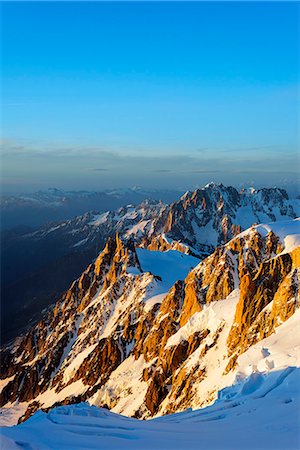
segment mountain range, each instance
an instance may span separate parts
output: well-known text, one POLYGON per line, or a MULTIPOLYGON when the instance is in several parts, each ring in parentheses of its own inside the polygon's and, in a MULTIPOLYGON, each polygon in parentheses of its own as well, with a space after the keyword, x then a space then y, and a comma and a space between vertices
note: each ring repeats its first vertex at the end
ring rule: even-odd
MULTIPOLYGON (((23 332, 28 323, 33 324, 41 317, 42 311, 57 301, 70 284, 98 254, 104 247, 107 239, 117 232, 125 238, 132 237, 139 246, 154 250, 177 249, 202 259, 210 254, 218 245, 226 242, 243 230, 255 223, 261 223, 299 216, 300 199, 289 199, 286 191, 277 188, 256 190, 251 189, 238 192, 235 188, 211 183, 200 189, 186 193, 175 202, 167 204, 157 200, 145 200, 137 205, 129 204, 114 211, 100 212, 89 212, 66 221, 45 225, 32 232, 20 232, 12 231, 3 233, 1 241, 2 309, 2 322, 1 333, 2 341, 6 342, 23 332), (16 260, 21 270, 15 270, 16 260)), ((110 195, 121 195, 117 191, 110 195)))
POLYGON ((161 199, 166 202, 171 202, 177 199, 182 191, 170 190, 146 190, 136 186, 126 189, 113 189, 101 191, 68 191, 55 188, 51 188, 31 193, 14 195, 0 195, 1 226, 2 230, 9 230, 17 228, 20 231, 41 226, 51 222, 69 219, 91 210, 104 211, 116 209, 128 203, 139 203, 146 198, 157 200, 161 199))
POLYGON ((23 421, 39 410, 48 411, 54 407, 84 402, 132 417, 143 419, 207 407, 219 399, 230 408, 241 405, 249 394, 263 398, 288 379, 292 381, 294 370, 299 364, 299 334, 294 333, 294 347, 281 350, 277 338, 283 330, 295 330, 299 310, 300 222, 284 190, 274 189, 238 193, 234 188, 211 184, 200 190, 186 194, 171 205, 144 202, 137 207, 129 206, 115 212, 85 215, 80 225, 80 218, 57 225, 55 230, 40 229, 32 238, 41 241, 54 232, 71 237, 67 245, 87 246, 97 240, 97 233, 107 239, 104 249, 90 263, 53 307, 43 314, 43 318, 27 332, 2 349, 1 362, 1 401, 3 421, 23 421))

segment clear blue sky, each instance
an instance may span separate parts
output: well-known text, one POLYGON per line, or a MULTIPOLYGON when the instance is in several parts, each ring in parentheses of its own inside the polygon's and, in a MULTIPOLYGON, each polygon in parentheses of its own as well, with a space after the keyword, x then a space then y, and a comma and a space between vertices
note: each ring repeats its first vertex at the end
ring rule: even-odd
POLYGON ((3 190, 14 192, 48 187, 100 189, 138 184, 148 187, 191 187, 212 180, 238 185, 254 183, 258 185, 296 184, 299 166, 297 124, 299 114, 299 3, 190 2, 174 3, 36 2, 2 3, 2 66, 3 70, 2 97, 3 190))

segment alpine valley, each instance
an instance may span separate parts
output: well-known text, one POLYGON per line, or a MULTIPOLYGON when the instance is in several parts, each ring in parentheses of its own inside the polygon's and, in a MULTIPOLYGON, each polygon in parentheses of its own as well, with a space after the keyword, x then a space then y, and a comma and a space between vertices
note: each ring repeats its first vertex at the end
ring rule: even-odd
MULTIPOLYGON (((300 394, 299 383, 300 349, 299 311, 300 233, 299 200, 290 200, 285 190, 276 188, 238 191, 234 188, 210 183, 203 188, 187 193, 171 204, 155 201, 144 201, 136 206, 128 205, 117 210, 99 213, 89 212, 74 219, 45 226, 32 233, 25 233, 11 241, 11 246, 33 246, 35 255, 47 248, 59 248, 61 260, 90 256, 90 261, 76 279, 77 264, 67 275, 76 278, 65 292, 60 291, 58 300, 54 305, 52 293, 39 307, 37 290, 34 304, 40 320, 21 332, 2 348, 0 390, 2 436, 4 448, 72 449, 104 448, 121 449, 226 449, 299 449, 299 426, 300 394)), ((21 314, 20 303, 14 303, 16 315, 21 314)))

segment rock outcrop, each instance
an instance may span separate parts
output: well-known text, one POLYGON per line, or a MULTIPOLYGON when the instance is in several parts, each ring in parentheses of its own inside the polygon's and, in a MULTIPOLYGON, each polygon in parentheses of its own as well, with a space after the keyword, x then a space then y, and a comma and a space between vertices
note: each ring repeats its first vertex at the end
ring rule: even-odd
MULTIPOLYGON (((11 268, 14 260, 21 258, 22 263, 26 254, 28 266, 26 276, 18 276, 6 266, 2 292, 5 305, 14 304, 14 307, 8 307, 13 324, 4 321, 2 328, 5 339, 16 336, 18 332, 26 327, 28 320, 37 321, 43 309, 53 304, 69 286, 71 280, 77 278, 87 264, 103 249, 108 238, 118 233, 123 239, 134 238, 136 245, 153 250, 167 251, 171 249, 199 257, 200 260, 210 255, 218 245, 226 243, 245 229, 256 223, 284 220, 296 217, 293 206, 297 207, 297 200, 291 202, 284 190, 275 188, 269 189, 238 191, 234 188, 211 183, 202 188, 187 193, 171 204, 163 204, 162 202, 146 200, 138 205, 128 205, 117 210, 102 213, 88 212, 71 220, 44 226, 32 233, 11 235, 8 242, 4 241, 5 254, 11 268), (12 278, 13 287, 6 284, 7 277, 12 278), (16 255, 14 259, 10 252, 16 255)), ((96 287, 92 286, 91 295, 96 287)))
MULTIPOLYGON (((93 404, 109 407, 115 411, 141 418, 207 405, 215 399, 217 391, 232 378, 240 357, 249 347, 268 336, 283 322, 294 314, 298 306, 300 247, 294 244, 289 248, 285 246, 286 238, 276 234, 276 226, 255 226, 221 246, 189 272, 185 279, 179 280, 167 291, 163 290, 168 274, 168 267, 163 268, 166 278, 159 276, 154 262, 153 273, 145 271, 138 257, 139 253, 131 239, 124 240, 118 235, 109 239, 104 249, 98 257, 71 286, 49 314, 11 347, 3 349, 1 360, 1 377, 4 386, 1 393, 1 407, 16 402, 27 404, 26 419, 37 409, 59 404, 86 400, 93 404)), ((190 203, 201 203, 204 212, 210 201, 200 192, 183 199, 184 211, 188 211, 190 203)), ((168 219, 168 229, 172 228, 180 216, 179 208, 175 209, 168 219)), ((219 200, 219 210, 227 211, 226 201, 219 200)), ((192 258, 174 251, 175 258, 192 258)), ((148 257, 152 260, 157 252, 148 251, 148 257)), ((300 221, 293 221, 293 227, 297 226, 300 221)), ((232 198, 236 199, 236 193, 231 191, 232 198)))

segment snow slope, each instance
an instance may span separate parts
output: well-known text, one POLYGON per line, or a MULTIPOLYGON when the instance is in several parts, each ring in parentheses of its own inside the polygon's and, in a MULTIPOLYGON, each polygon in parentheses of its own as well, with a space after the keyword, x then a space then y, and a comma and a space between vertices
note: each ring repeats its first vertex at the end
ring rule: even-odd
MULTIPOLYGON (((128 294, 121 296, 107 308, 109 313, 106 318, 105 304, 110 303, 105 300, 107 295, 111 298, 108 292, 96 294, 89 307, 94 306, 89 315, 87 310, 83 310, 83 316, 78 319, 79 321, 76 329, 86 321, 86 330, 71 341, 64 354, 66 358, 62 365, 64 382, 67 383, 74 375, 84 360, 96 347, 99 339, 109 336, 118 325, 121 316, 126 312, 127 308, 134 308, 135 304, 140 304, 147 312, 151 310, 155 304, 161 303, 174 283, 180 278, 184 279, 190 271, 199 263, 199 259, 175 250, 170 250, 166 252, 152 251, 137 247, 136 251, 143 274, 138 267, 127 267, 128 294), (98 338, 93 339, 88 345, 84 339, 96 328, 99 334, 98 338), (100 325, 98 315, 103 319, 102 330, 100 325)), ((38 397, 45 407, 49 407, 55 402, 63 401, 66 396, 78 394, 85 392, 86 388, 80 380, 70 384, 58 393, 54 389, 49 389, 38 397)), ((8 405, 0 409, 0 425, 13 425, 17 423, 19 417, 27 410, 28 402, 23 402, 20 404, 8 405)), ((123 387, 128 390, 132 388, 132 381, 140 378, 144 365, 129 358, 129 380, 125 380, 119 390, 123 387)), ((129 415, 134 406, 133 397, 129 397, 118 405, 118 412, 125 410, 129 415)), ((116 384, 121 385, 120 381, 125 375, 119 371, 127 371, 126 365, 128 361, 125 361, 113 378, 117 380, 116 384)), ((139 382, 138 390, 135 386, 134 397, 139 391, 144 396, 148 384, 139 382)), ((1 381, 0 390, 14 378, 14 376, 1 381)), ((114 384, 112 388, 117 388, 114 384)), ((144 400, 140 398, 140 403, 144 400)))
POLYGON ((1 448, 6 450, 23 448, 44 450, 57 449, 63 450, 72 449, 158 449, 226 449, 265 450, 270 449, 291 450, 300 448, 299 420, 300 402, 300 332, 299 327, 300 309, 295 314, 278 328, 276 333, 253 346, 239 358, 235 381, 232 385, 221 390, 218 395, 218 400, 212 405, 200 410, 191 410, 146 421, 141 421, 112 413, 107 410, 83 403, 75 405, 58 407, 47 413, 39 411, 32 418, 20 425, 1 429, 1 448))
POLYGON ((279 237, 280 241, 284 248, 283 253, 291 252, 300 245, 300 217, 293 220, 273 222, 274 223, 261 224, 253 226, 239 235, 244 236, 255 230, 256 230, 264 237, 271 231, 277 236, 279 237))
MULTIPOLYGON (((166 339, 162 344, 162 333, 167 327, 166 317, 179 309, 182 299, 181 282, 173 297, 169 294, 163 307, 151 310, 156 303, 161 303, 176 279, 185 277, 199 259, 173 250, 161 252, 126 246, 117 238, 115 248, 111 240, 105 255, 109 255, 119 272, 108 272, 109 283, 100 287, 87 303, 79 303, 84 297, 76 298, 77 288, 85 294, 87 288, 83 288, 84 276, 75 285, 68 303, 63 303, 62 312, 68 307, 72 314, 62 317, 58 326, 46 334, 46 341, 41 341, 40 348, 44 349, 48 338, 53 338, 49 347, 57 348, 61 331, 68 319, 72 336, 62 347, 63 354, 55 371, 61 385, 51 383, 35 397, 28 396, 23 398, 39 402, 38 408, 48 408, 72 396, 82 396, 71 401, 89 400, 89 406, 65 407, 47 415, 37 415, 16 429, 21 435, 16 437, 5 429, 4 434, 27 448, 29 444, 22 436, 24 427, 33 426, 32 434, 38 436, 35 423, 43 428, 45 423, 62 420, 60 433, 70 432, 67 427, 71 426, 72 433, 102 436, 107 448, 124 448, 124 442, 118 447, 119 439, 137 441, 130 448, 161 448, 156 426, 164 433, 178 431, 182 436, 170 447, 168 442, 163 448, 196 448, 196 441, 204 442, 203 448, 248 448, 242 440, 250 425, 261 430, 255 442, 250 441, 249 448, 296 448, 299 393, 296 381, 300 366, 300 349, 298 291, 289 292, 286 301, 295 303, 292 315, 267 338, 244 348, 244 353, 236 353, 233 366, 227 371, 230 355, 228 342, 238 303, 243 291, 238 289, 238 257, 232 252, 234 240, 222 247, 192 270, 196 277, 185 280, 185 289, 191 281, 205 280, 203 290, 214 283, 214 278, 207 277, 212 273, 219 286, 222 282, 221 273, 230 273, 234 280, 229 295, 204 303, 181 324, 178 319, 166 339), (120 427, 115 420, 128 420, 112 413, 145 418, 156 417, 145 425, 133 425, 134 433, 128 430, 120 436, 108 430, 120 427), (110 350, 99 371, 95 370, 91 383, 85 378, 105 353, 99 344, 104 339, 111 345, 110 350), (65 422, 64 416, 77 416, 81 414, 96 417, 95 424, 86 423, 76 430, 76 423, 65 422), (153 380, 168 388, 160 400, 159 408, 152 408, 151 402, 156 393, 153 380), (101 432, 103 416, 92 407, 109 406, 109 425, 101 432), (214 422, 220 430, 225 423, 224 445, 214 439, 214 422), (166 365, 175 362, 174 354, 180 360, 173 366, 171 374, 160 380, 155 374, 162 374, 166 365), (124 330, 123 339, 118 340, 123 352, 119 358, 112 345, 124 330), (187 437, 181 421, 186 421, 190 436, 195 435, 186 447, 183 442, 187 437), (152 433, 153 439, 148 446, 139 430, 152 433), (282 446, 282 440, 271 433, 278 428, 288 445, 282 446), (125 336, 130 326, 139 338, 125 336), (84 397, 90 385, 98 388, 84 397), (151 332, 139 335, 134 327, 151 332), (144 348, 134 348, 135 343, 147 343, 144 348), (178 411, 184 413, 166 417, 158 417, 178 411), (174 430, 162 428, 165 424, 174 426, 174 430), (101 378, 108 373, 111 365, 109 376, 103 383, 101 378), (238 437, 237 442, 230 440, 230 434, 238 437), (199 412, 183 412, 188 407, 199 412), (187 343, 196 345, 190 352, 187 343), (196 420, 200 429, 192 429, 196 420), (207 429, 200 424, 209 422, 207 429), (115 357, 117 364, 112 366, 115 357), (207 434, 207 441, 202 437, 207 434)), ((266 245, 261 244, 252 248, 271 259, 279 257, 278 252, 291 252, 299 243, 299 219, 293 221, 258 225, 240 234, 246 239, 234 238, 241 244, 240 265, 245 262, 245 254, 255 230, 266 238, 272 230, 284 244, 265 254, 266 245)), ((9 425, 9 419, 17 420, 25 411, 27 404, 18 403, 21 397, 14 397, 15 403, 3 403, 2 424, 9 425)), ((66 447, 56 441, 36 441, 36 448, 71 448, 72 443, 66 435, 66 447)), ((298 264, 293 270, 293 283, 298 286, 298 264)), ((22 388, 24 377, 19 385, 9 386, 9 391, 22 388)), ((31 366, 37 363, 36 356, 23 366, 31 366)), ((271 296, 264 312, 271 309, 273 300, 271 296)), ((80 448, 94 448, 97 443, 88 441, 89 446, 80 448)), ((93 265, 83 275, 92 275, 93 265)), ((11 381, 10 377, 2 381, 3 387, 11 381)), ((289 258, 281 258, 283 267, 289 258)), ((284 297, 285 290, 275 291, 284 297)), ((286 276, 277 269, 277 276, 286 276)), ((21 373, 18 366, 15 373, 21 373)))
MULTIPOLYGON (((298 449, 300 443, 298 426, 299 412, 299 369, 292 368, 284 372, 277 373, 276 385, 270 391, 264 392, 259 380, 250 379, 251 389, 233 400, 222 401, 202 410, 185 412, 147 421, 141 421, 114 414, 104 409, 82 404, 56 408, 48 413, 38 412, 26 422, 16 427, 2 429, 1 446, 6 450, 23 448, 44 450, 106 449, 152 449, 204 449, 228 449, 261 450, 274 449, 287 450, 298 449)), ((267 385, 268 378, 264 381, 267 385)))
POLYGON ((183 280, 192 269, 199 263, 199 259, 176 250, 170 250, 165 252, 157 251, 151 251, 141 248, 137 248, 136 250, 140 264, 144 272, 150 272, 161 277, 166 289, 169 290, 174 283, 179 279, 183 280))
MULTIPOLYGON (((286 221, 275 223, 270 224, 270 228, 280 239, 284 247, 284 254, 292 251, 300 245, 300 217, 292 221, 286 221)), ((266 233, 271 230, 266 229, 266 233)), ((262 234, 261 230, 258 231, 262 234)))

